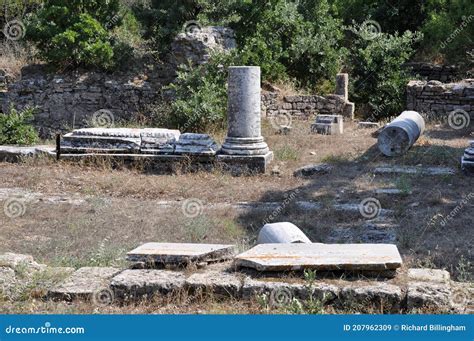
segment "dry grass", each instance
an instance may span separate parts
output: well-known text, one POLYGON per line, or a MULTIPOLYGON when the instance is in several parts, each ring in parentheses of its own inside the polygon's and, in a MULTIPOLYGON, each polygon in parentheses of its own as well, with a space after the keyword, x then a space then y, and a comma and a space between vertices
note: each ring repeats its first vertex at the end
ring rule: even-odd
MULTIPOLYGON (((212 205, 218 203, 283 201, 297 190, 295 200, 311 200, 323 204, 323 209, 310 211, 298 209, 292 200, 274 221, 291 221, 304 230, 313 241, 324 241, 333 228, 340 226, 359 226, 366 222, 357 212, 334 212, 333 203, 359 203, 363 198, 373 197, 375 188, 397 187, 408 194, 395 197, 379 197, 383 209, 394 209, 398 246, 407 266, 426 266, 448 269, 455 279, 472 280, 474 259, 472 251, 474 219, 472 213, 473 199, 456 209, 473 190, 474 179, 460 174, 442 177, 374 175, 371 170, 379 164, 440 165, 458 168, 460 157, 469 137, 468 133, 450 131, 445 127, 429 126, 426 135, 402 158, 390 159, 380 156, 374 146, 376 140, 370 137, 370 130, 359 130, 352 124, 346 124, 344 136, 323 136, 309 133, 309 121, 295 121, 290 135, 279 135, 268 122, 264 122, 264 136, 277 157, 272 166, 278 166, 282 174, 235 177, 221 171, 201 172, 178 175, 161 175, 145 174, 136 169, 115 169, 44 160, 31 160, 18 164, 0 163, 0 188, 18 188, 51 196, 82 198, 85 202, 76 205, 66 202, 51 204, 46 200, 26 203, 26 213, 19 218, 11 219, 0 209, 0 251, 32 254, 37 260, 48 264, 78 267, 88 265, 106 265, 125 266, 124 255, 129 250, 147 241, 235 243, 243 250, 254 244, 261 223, 273 212, 253 209, 244 212, 212 205), (307 179, 293 178, 294 168, 323 161, 335 164, 334 172, 307 179), (199 217, 186 217, 180 205, 190 198, 202 200, 204 207, 199 217), (442 225, 441 218, 456 210, 454 218, 442 225), (160 206, 159 201, 177 202, 169 207, 160 206)), ((179 305, 175 302, 102 308, 101 312, 112 313, 196 312, 229 313, 268 313, 256 303, 218 302, 195 302, 179 305)), ((60 312, 89 313, 95 308, 87 303, 72 306, 64 303, 28 301, 13 307, 6 304, 2 310, 21 312, 60 312)))

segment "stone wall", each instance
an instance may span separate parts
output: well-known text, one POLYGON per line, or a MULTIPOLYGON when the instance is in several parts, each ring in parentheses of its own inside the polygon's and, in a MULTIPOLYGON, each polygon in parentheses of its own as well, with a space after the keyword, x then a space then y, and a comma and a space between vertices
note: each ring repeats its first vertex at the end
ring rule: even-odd
POLYGON ((130 65, 130 70, 125 73, 110 74, 94 72, 76 72, 64 74, 51 74, 38 65, 25 67, 19 80, 13 81, 4 72, 0 72, 0 111, 6 112, 11 103, 19 110, 27 106, 38 107, 33 124, 39 129, 40 137, 49 138, 60 132, 66 132, 72 129, 90 126, 95 117, 99 116, 99 127, 130 119, 134 114, 146 112, 149 106, 160 101, 162 87, 174 80, 178 66, 184 64, 198 65, 207 62, 212 51, 226 51, 236 46, 233 30, 222 27, 196 27, 191 30, 178 34, 172 44, 170 53, 165 63, 159 64, 154 60, 140 62, 144 65, 130 65))
POLYGON ((459 68, 455 65, 438 65, 429 63, 417 62, 412 62, 410 63, 406 63, 405 66, 410 72, 414 76, 420 76, 427 80, 437 80, 443 82, 449 82, 457 80, 461 77, 459 68))
POLYGON ((291 117, 308 119, 317 114, 339 114, 352 119, 354 111, 354 104, 349 102, 344 99, 344 96, 333 94, 324 96, 312 95, 292 95, 284 96, 280 98, 278 93, 274 92, 268 92, 264 91, 262 94, 262 113, 264 116, 291 115, 291 117))
POLYGON ((102 115, 107 115, 101 119, 111 123, 130 118, 132 114, 145 109, 147 105, 156 100, 159 95, 159 84, 153 84, 145 79, 137 78, 133 79, 116 77, 100 73, 84 73, 80 74, 57 75, 47 74, 36 74, 24 76, 18 81, 8 85, 8 92, 4 93, 4 98, 1 104, 2 109, 5 113, 11 102, 19 109, 29 106, 38 107, 33 122, 38 128, 42 137, 50 137, 59 132, 64 132, 74 128, 90 126, 95 113, 102 109, 102 115))
POLYGON ((414 110, 435 118, 444 119, 454 110, 462 110, 468 113, 473 120, 474 118, 474 79, 466 79, 456 83, 442 83, 439 81, 418 81, 414 80, 409 82, 407 86, 407 110, 414 110))

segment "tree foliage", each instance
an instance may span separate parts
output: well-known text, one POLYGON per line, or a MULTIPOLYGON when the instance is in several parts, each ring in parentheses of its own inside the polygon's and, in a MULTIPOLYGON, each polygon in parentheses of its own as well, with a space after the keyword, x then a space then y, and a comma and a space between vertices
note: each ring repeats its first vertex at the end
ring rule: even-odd
POLYGON ((111 30, 121 22, 118 16, 119 6, 119 0, 112 0, 104 1, 72 0, 65 2, 61 0, 47 0, 44 5, 30 20, 27 29, 27 37, 36 43, 41 55, 46 61, 63 66, 68 65, 89 67, 93 66, 108 68, 112 65, 114 52, 111 30))

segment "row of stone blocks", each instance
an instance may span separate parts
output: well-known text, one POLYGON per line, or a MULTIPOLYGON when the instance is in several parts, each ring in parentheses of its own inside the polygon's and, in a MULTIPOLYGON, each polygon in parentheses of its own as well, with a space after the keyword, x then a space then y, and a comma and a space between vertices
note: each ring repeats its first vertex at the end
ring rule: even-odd
POLYGON ((218 263, 197 271, 156 269, 133 269, 121 270, 114 268, 100 268, 88 267, 79 269, 64 282, 49 291, 49 298, 59 300, 90 299, 99 304, 109 304, 151 299, 157 295, 171 295, 185 292, 192 295, 209 295, 215 297, 229 297, 235 299, 250 300, 263 295, 276 305, 289 304, 294 299, 305 301, 311 297, 325 304, 346 307, 383 307, 384 311, 397 311, 401 309, 412 309, 429 307, 460 312, 474 312, 474 288, 470 284, 451 281, 448 271, 429 269, 410 269, 403 275, 404 279, 380 280, 354 279, 317 279, 310 282, 297 277, 257 277, 241 272, 235 272, 229 263, 218 263))

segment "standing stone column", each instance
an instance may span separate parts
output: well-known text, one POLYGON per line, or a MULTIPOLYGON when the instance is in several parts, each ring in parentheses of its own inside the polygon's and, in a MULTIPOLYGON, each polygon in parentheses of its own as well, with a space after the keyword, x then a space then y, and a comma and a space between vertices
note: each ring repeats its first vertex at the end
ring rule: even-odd
POLYGON ((348 86, 349 82, 348 75, 347 73, 340 73, 336 75, 336 87, 335 94, 342 96, 343 96, 345 101, 347 102, 348 100, 348 86))
POLYGON ((234 66, 229 67, 228 86, 228 130, 227 137, 220 152, 229 155, 265 155, 269 153, 269 149, 261 134, 261 95, 260 72, 260 67, 254 66, 234 66))

